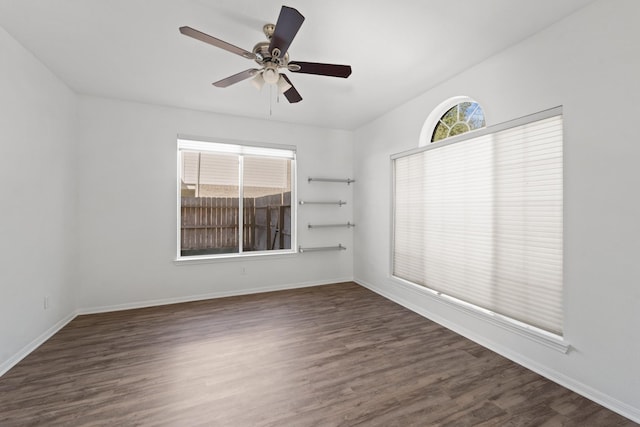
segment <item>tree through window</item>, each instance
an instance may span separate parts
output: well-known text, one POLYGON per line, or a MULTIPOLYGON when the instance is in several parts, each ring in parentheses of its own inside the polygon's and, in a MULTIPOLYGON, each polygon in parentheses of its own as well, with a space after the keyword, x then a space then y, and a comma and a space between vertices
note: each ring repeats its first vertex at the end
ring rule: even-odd
POLYGON ((485 127, 485 120, 484 113, 480 105, 475 102, 461 102, 448 110, 439 120, 435 127, 432 135, 431 142, 435 142, 474 130, 485 127))

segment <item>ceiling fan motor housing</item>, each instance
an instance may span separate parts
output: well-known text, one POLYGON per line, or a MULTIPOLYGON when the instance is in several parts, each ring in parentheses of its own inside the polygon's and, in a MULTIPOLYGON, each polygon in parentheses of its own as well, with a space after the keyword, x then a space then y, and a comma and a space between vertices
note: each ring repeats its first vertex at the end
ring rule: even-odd
POLYGON ((259 42, 254 46, 253 51, 256 57, 255 60, 258 64, 263 65, 268 62, 272 62, 276 64, 281 67, 286 67, 289 61, 289 52, 285 53, 284 57, 276 57, 271 54, 273 53, 269 51, 270 42, 259 42))

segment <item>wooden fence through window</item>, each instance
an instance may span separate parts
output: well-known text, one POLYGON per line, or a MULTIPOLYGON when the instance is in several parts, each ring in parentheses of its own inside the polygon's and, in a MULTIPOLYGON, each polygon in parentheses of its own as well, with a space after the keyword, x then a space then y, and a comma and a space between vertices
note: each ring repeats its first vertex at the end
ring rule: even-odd
MULTIPOLYGON (((230 253, 239 252, 239 198, 195 197, 181 197, 181 252, 182 256, 205 254, 230 253)), ((291 249, 291 193, 287 192, 254 198, 243 198, 243 251, 291 249)))

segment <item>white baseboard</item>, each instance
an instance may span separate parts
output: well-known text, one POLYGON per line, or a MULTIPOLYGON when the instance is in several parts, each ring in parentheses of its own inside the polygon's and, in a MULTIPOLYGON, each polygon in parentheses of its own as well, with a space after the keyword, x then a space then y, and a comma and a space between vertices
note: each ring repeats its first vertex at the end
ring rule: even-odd
POLYGON ((81 315, 118 311, 157 306, 219 298, 254 294, 309 287, 326 285, 353 281, 352 277, 347 278, 338 278, 328 281, 315 281, 278 285, 269 287, 249 288, 228 291, 224 291, 180 297, 149 300, 108 306, 101 306, 80 308, 77 313, 81 315))
POLYGON ((415 302, 407 300, 382 287, 357 279, 353 279, 356 283, 398 304, 467 338, 552 381, 589 399, 631 420, 640 423, 640 409, 629 405, 559 372, 538 363, 516 352, 448 320, 429 311, 415 302))
POLYGON ((74 312, 68 315, 32 341, 7 360, 0 364, 0 377, 1 377, 12 368, 56 333, 70 322, 78 315, 74 312))

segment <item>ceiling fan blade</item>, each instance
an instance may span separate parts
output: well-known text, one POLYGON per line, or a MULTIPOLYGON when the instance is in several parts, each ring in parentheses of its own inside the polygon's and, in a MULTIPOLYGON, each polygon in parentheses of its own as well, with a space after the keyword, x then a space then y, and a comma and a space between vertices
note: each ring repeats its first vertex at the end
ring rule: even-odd
POLYGON ((226 78, 216 82, 212 84, 217 87, 224 88, 249 78, 256 75, 260 70, 258 69, 249 69, 226 78))
POLYGON ((305 19, 303 15, 299 13, 296 9, 286 6, 282 6, 269 47, 269 52, 273 54, 275 48, 279 49, 279 53, 278 57, 282 58, 285 54, 305 19))
POLYGON ((301 95, 299 93, 295 88, 289 79, 285 74, 281 74, 281 75, 291 87, 285 92, 284 93, 285 96, 290 103, 296 103, 301 101, 302 99, 301 95))
POLYGON ((296 62, 289 62, 289 71, 294 72, 320 75, 338 77, 346 78, 350 76, 352 71, 351 66, 347 65, 326 64, 322 63, 304 62, 294 61, 296 62), (296 71, 296 66, 300 67, 296 71))
POLYGON ((179 27, 180 32, 185 35, 220 48, 248 59, 255 59, 256 55, 253 53, 240 48, 236 46, 199 31, 187 26, 179 27))

